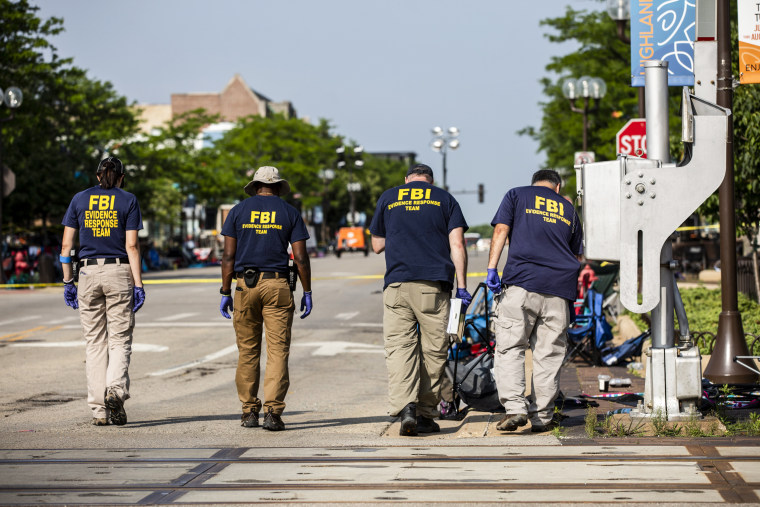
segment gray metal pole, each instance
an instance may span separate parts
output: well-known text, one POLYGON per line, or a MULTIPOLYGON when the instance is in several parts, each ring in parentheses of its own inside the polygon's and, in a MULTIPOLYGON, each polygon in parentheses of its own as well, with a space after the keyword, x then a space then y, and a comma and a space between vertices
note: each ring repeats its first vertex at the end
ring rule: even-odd
MULTIPOLYGON (((664 164, 670 162, 669 145, 669 115, 668 104, 667 61, 649 61, 644 63, 645 75, 646 130, 647 140, 647 157, 652 160, 659 160, 664 164)), ((651 311, 652 348, 669 348, 674 346, 674 302, 673 275, 669 268, 669 264, 672 259, 672 246, 669 238, 662 247, 660 262, 661 266, 659 271, 660 285, 660 303, 651 311)))

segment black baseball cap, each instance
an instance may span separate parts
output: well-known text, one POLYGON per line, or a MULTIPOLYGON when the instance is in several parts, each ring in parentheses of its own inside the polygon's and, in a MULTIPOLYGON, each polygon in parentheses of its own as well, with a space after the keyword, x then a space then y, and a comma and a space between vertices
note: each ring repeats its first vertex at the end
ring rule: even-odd
POLYGON ((409 168, 406 174, 407 177, 413 174, 417 174, 430 176, 431 180, 433 177, 433 172, 431 168, 427 165, 423 164, 415 164, 409 168))

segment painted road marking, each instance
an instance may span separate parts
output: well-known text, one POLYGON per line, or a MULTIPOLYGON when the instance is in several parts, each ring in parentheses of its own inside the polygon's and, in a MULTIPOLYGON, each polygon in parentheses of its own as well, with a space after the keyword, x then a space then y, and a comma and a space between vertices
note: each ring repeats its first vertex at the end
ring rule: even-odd
POLYGON ((380 323, 364 323, 358 322, 360 323, 349 323, 348 326, 353 327, 378 327, 382 328, 384 324, 380 323))
POLYGON ((42 331, 46 330, 46 326, 37 326, 29 329, 0 336, 0 340, 15 341, 22 339, 38 331, 42 331))
MULTIPOLYGON (((180 327, 191 328, 227 327, 232 327, 232 321, 220 317, 220 322, 213 321, 203 322, 139 322, 135 327, 144 328, 176 328, 180 327)), ((81 329, 81 325, 64 325, 61 329, 81 329)))
POLYGON ((358 315, 361 312, 355 311, 357 312, 346 312, 335 315, 335 319, 338 320, 349 320, 358 315))
POLYGON ((66 322, 77 321, 81 320, 77 312, 77 315, 67 317, 51 321, 48 323, 54 325, 58 324, 62 324, 66 322))
POLYGON ((187 313, 181 313, 168 316, 156 319, 158 321, 171 321, 182 320, 193 316, 198 315, 198 312, 191 312, 187 313))
POLYGON ((197 360, 174 367, 155 372, 148 374, 151 376, 162 376, 194 367, 204 363, 212 361, 230 354, 237 351, 237 345, 232 345, 214 353, 207 355, 197 360))
POLYGON ((33 320, 41 318, 41 316, 39 315, 31 315, 33 316, 22 317, 14 319, 12 319, 0 322, 0 326, 4 326, 10 324, 19 322, 23 322, 31 320, 33 320))
MULTIPOLYGON (((15 347, 58 348, 65 348, 82 347, 86 344, 84 340, 77 341, 49 342, 35 342, 13 343, 8 346, 15 347)), ((132 351, 141 352, 161 352, 168 351, 169 347, 161 345, 139 343, 132 343, 132 351)))
POLYGON ((311 356, 334 356, 343 353, 385 353, 384 347, 379 345, 374 345, 359 343, 339 341, 332 341, 328 342, 318 342, 294 343, 290 346, 301 347, 316 347, 311 356))

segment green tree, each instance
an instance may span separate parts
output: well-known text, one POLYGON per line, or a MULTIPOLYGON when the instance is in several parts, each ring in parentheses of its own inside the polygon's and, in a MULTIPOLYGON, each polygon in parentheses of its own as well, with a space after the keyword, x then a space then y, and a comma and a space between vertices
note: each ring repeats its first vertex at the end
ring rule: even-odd
MULTIPOLYGON (((615 135, 629 119, 638 117, 638 90, 630 86, 630 46, 617 38, 616 23, 602 10, 577 10, 567 6, 564 16, 542 20, 541 25, 552 29, 546 36, 553 43, 574 43, 578 48, 568 54, 552 57, 546 69, 551 75, 540 79, 547 101, 542 102, 542 121, 539 127, 530 126, 521 130, 519 134, 528 135, 538 142, 540 151, 546 154, 546 166, 559 170, 570 183, 566 188, 566 193, 574 193, 575 174, 573 170, 574 153, 582 148, 582 115, 571 112, 567 99, 563 96, 561 86, 563 79, 587 75, 603 78, 607 84, 607 93, 600 103, 598 112, 589 112, 588 149, 595 152, 597 160, 612 160, 616 158, 615 135)), ((670 123, 672 155, 680 155, 680 119, 678 115, 681 90, 673 88, 671 92, 670 123)))
POLYGON ((24 0, 15 2, 0 0, 0 72, 5 86, 16 85, 24 92, 24 100, 13 120, 0 124, 3 147, 3 163, 16 172, 16 189, 3 202, 3 215, 19 226, 29 230, 36 219, 42 219, 43 229, 48 222, 59 224, 73 194, 93 184, 97 161, 111 140, 127 137, 135 131, 137 122, 125 98, 117 94, 110 83, 90 79, 84 70, 74 67, 71 59, 61 59, 49 39, 64 30, 61 18, 40 19, 36 14, 38 9, 24 0))

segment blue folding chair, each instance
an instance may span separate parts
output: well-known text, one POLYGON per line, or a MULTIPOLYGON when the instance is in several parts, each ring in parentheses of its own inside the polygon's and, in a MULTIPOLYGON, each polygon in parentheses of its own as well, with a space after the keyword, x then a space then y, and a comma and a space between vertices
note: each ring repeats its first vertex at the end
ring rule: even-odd
POLYGON ((570 362, 578 357, 591 365, 602 365, 601 352, 607 342, 612 339, 612 329, 606 320, 603 309, 604 296, 592 289, 588 289, 586 296, 584 314, 576 316, 575 322, 567 330, 568 342, 567 350, 563 364, 570 362))

